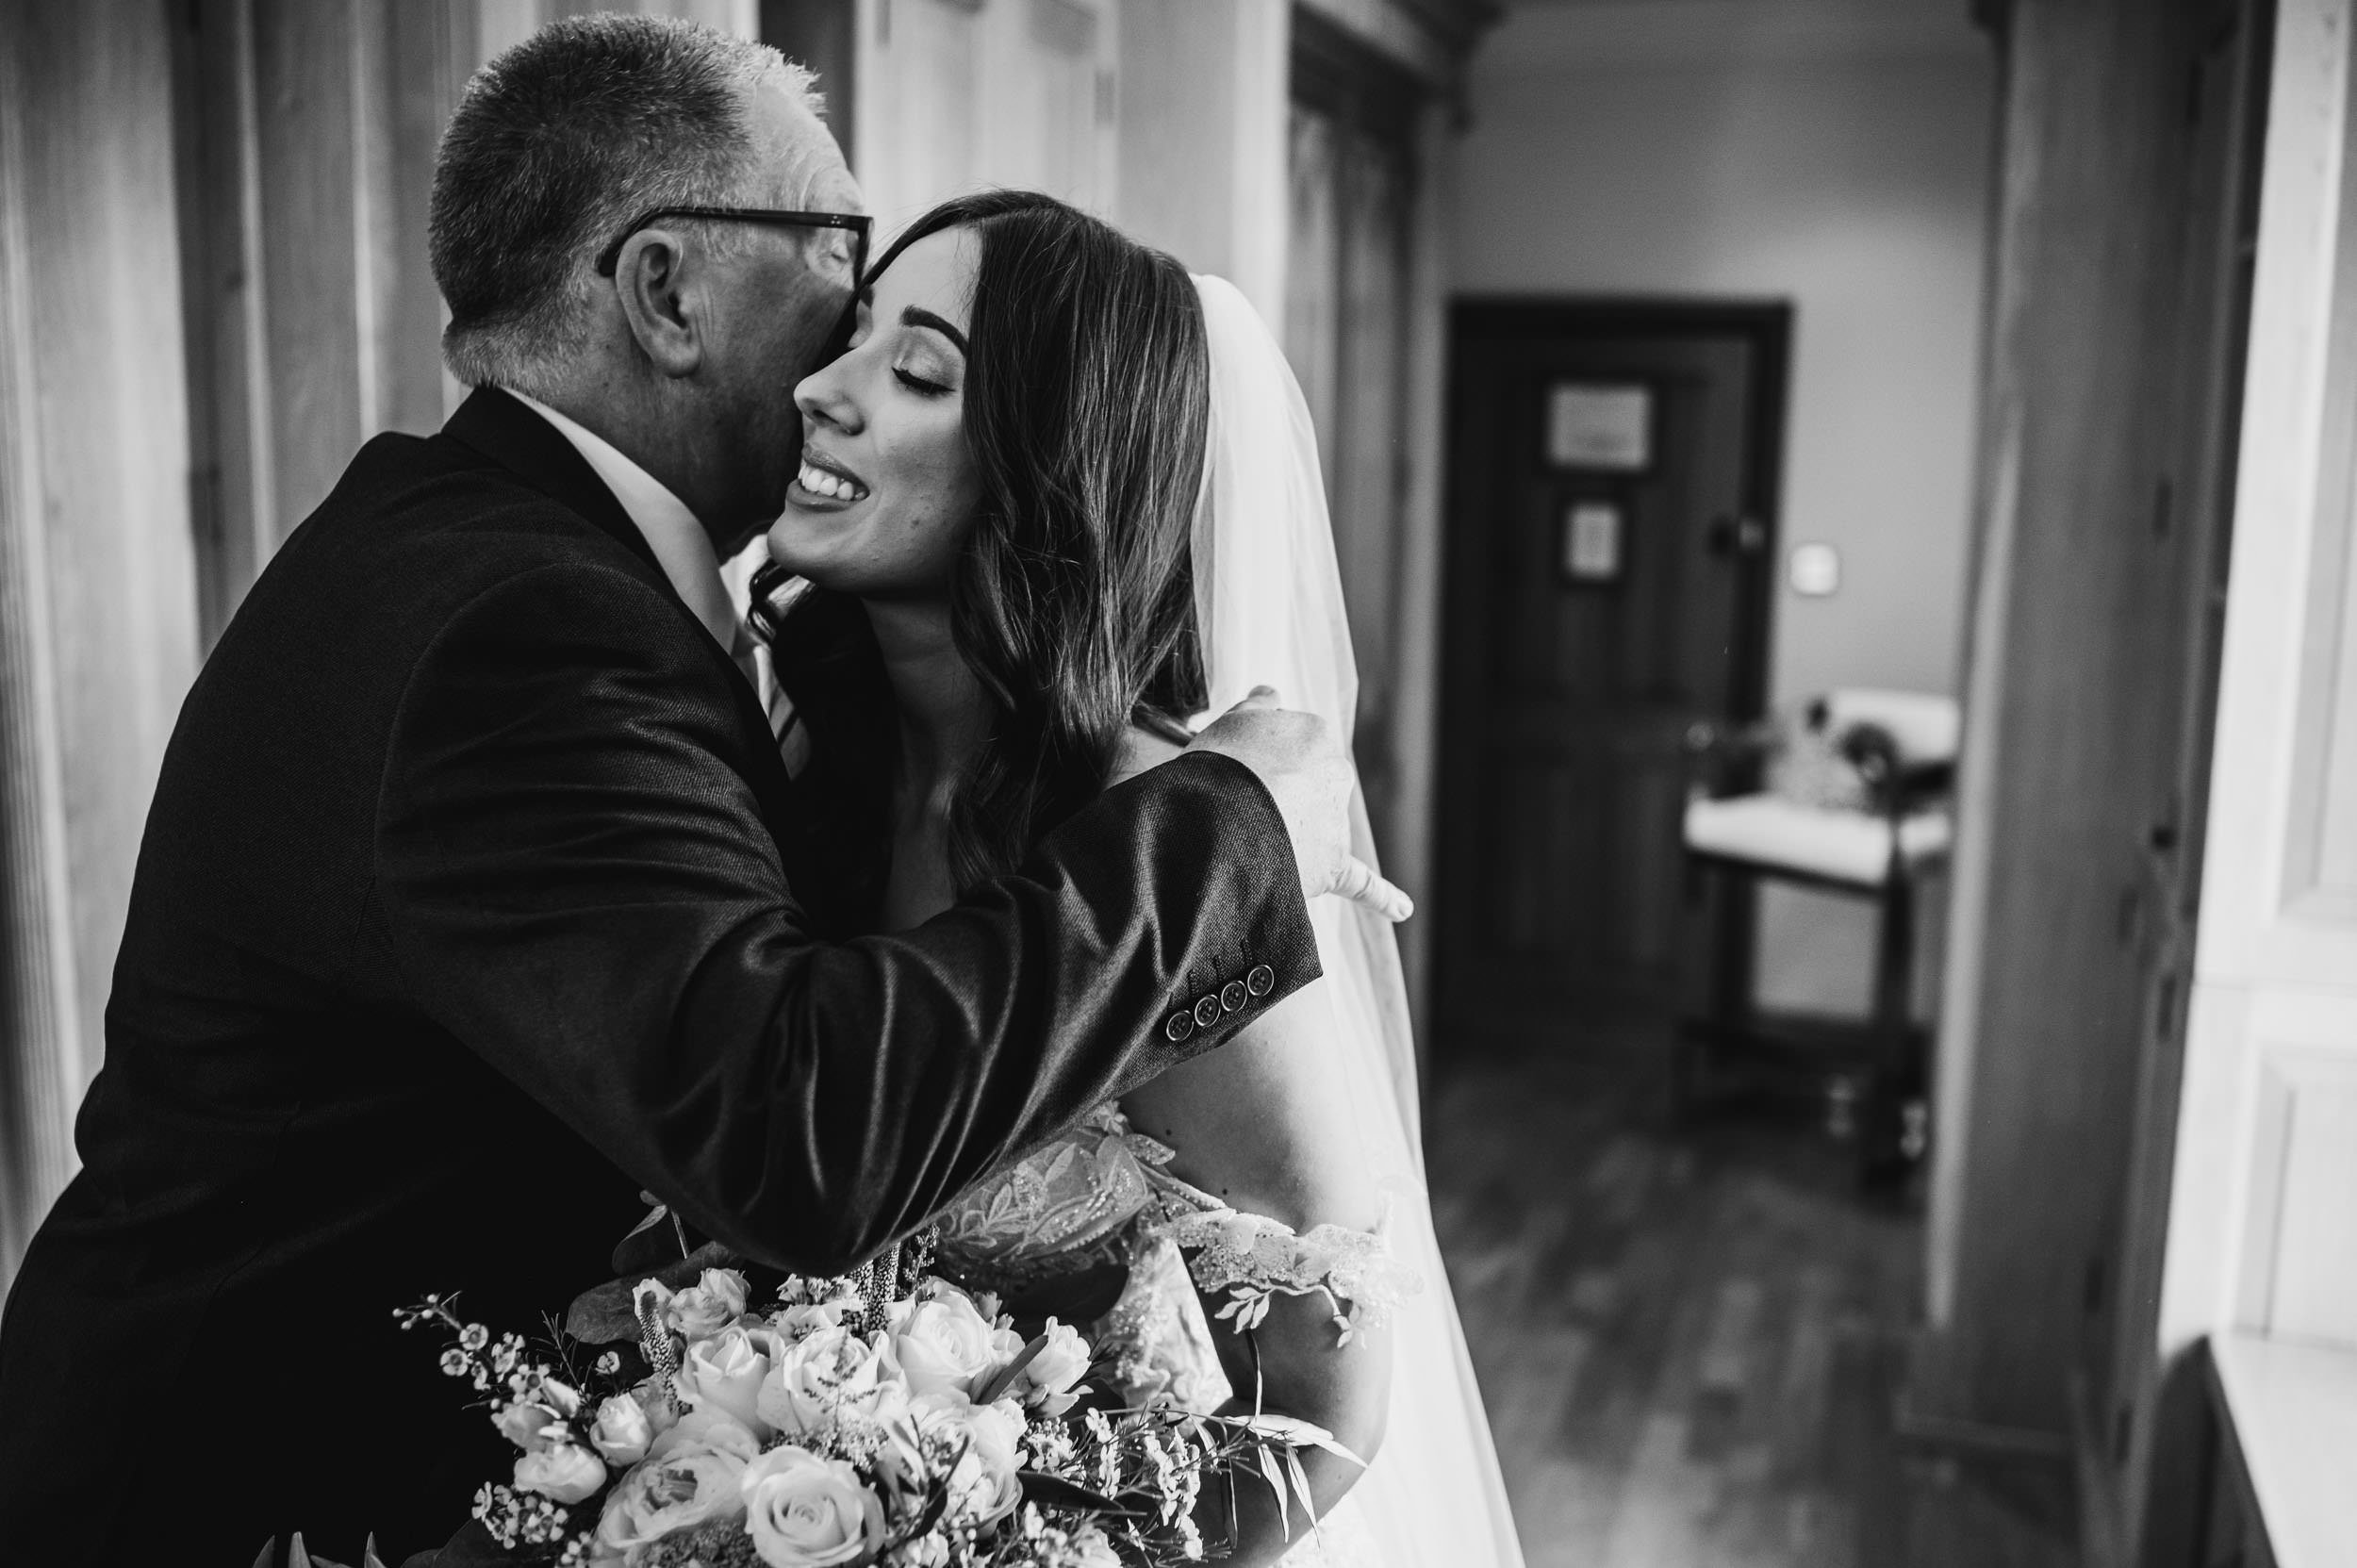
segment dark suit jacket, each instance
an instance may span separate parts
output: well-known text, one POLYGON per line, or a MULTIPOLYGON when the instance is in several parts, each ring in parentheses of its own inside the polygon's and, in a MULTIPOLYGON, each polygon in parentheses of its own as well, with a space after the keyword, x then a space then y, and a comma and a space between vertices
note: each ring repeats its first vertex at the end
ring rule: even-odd
POLYGON ((107 1056, 76 1128, 84 1166, 29 1247, 0 1330, 0 1552, 13 1561, 248 1563, 270 1534, 302 1527, 312 1548, 353 1562, 371 1528, 390 1560, 440 1541, 464 1520, 473 1486, 513 1460, 425 1338, 396 1332, 391 1309, 439 1290, 497 1329, 528 1329, 601 1278, 649 1188, 713 1237, 773 1266, 834 1273, 914 1228, 972 1180, 1105 1098, 1210 1046, 1318 972, 1293 856, 1272 801, 1243 767, 1188 755, 1113 792, 1051 834, 1025 867, 914 933, 844 940, 797 870, 811 864, 789 783, 750 687, 673 592, 631 520, 561 436, 511 397, 481 392, 436 437, 376 437, 257 581, 185 702, 148 820, 107 1017, 107 1056), (1274 988, 1190 1030, 1196 1001, 1265 965, 1274 988))

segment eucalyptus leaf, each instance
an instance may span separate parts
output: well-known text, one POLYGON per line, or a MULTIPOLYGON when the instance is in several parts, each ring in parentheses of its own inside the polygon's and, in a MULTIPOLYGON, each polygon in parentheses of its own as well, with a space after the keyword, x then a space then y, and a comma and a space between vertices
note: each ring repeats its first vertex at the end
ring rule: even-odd
POLYGON ((1255 1451, 1261 1470, 1275 1495, 1280 1517, 1280 1526, 1287 1537, 1291 1536, 1288 1485, 1272 1448, 1261 1446, 1255 1451))
POLYGON ((1310 1493, 1309 1480, 1296 1450, 1288 1447, 1284 1459, 1288 1474, 1300 1499, 1306 1515, 1313 1527, 1317 1522, 1314 1500, 1310 1493))
POLYGON ((973 1396, 975 1405, 989 1405, 1002 1397, 1019 1375, 1048 1345, 1048 1336, 1044 1333, 1030 1341, 1014 1360, 986 1384, 981 1392, 973 1396))
POLYGON ((1334 1454, 1363 1469, 1367 1467, 1367 1461, 1338 1442, 1328 1430, 1309 1422, 1279 1414, 1261 1412, 1241 1419, 1241 1424, 1256 1433, 1277 1439, 1297 1447, 1315 1447, 1334 1454))
POLYGON ((710 1243, 686 1256, 596 1286, 575 1297, 567 1313, 564 1331, 573 1339, 588 1345, 635 1344, 640 1335, 634 1300, 636 1285, 651 1277, 674 1291, 697 1282, 705 1269, 726 1267, 738 1260, 721 1243, 710 1243))

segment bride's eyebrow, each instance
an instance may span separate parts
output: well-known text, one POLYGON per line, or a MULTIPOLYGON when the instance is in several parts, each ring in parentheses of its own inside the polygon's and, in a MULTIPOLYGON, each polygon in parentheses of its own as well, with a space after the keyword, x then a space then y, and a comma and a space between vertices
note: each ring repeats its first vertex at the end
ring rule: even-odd
POLYGON ((935 331, 948 339, 962 355, 970 357, 970 351, 966 338, 955 325, 934 313, 917 306, 912 305, 904 308, 901 315, 903 324, 935 331))

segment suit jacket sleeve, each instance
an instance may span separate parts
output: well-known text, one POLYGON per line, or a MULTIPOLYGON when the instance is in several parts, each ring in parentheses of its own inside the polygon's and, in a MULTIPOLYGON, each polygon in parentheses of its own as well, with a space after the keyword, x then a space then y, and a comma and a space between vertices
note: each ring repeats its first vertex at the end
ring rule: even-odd
POLYGON ((980 888, 918 931, 832 944, 813 940, 732 748, 743 746, 723 668, 670 626, 679 611, 639 580, 601 565, 564 564, 533 569, 486 591, 456 615, 419 662, 398 712, 378 812, 376 913, 407 999, 717 1240, 772 1265, 819 1274, 843 1271, 918 1224, 1014 1152, 1182 1059, 1211 1047, 1319 972, 1292 850, 1273 802, 1248 769, 1220 756, 1186 755, 1114 790, 1049 836, 1017 874, 980 888), (1168 1020, 1221 991, 1246 1002, 1189 1033, 1168 1020), (1229 984, 1266 966, 1264 996, 1229 984))

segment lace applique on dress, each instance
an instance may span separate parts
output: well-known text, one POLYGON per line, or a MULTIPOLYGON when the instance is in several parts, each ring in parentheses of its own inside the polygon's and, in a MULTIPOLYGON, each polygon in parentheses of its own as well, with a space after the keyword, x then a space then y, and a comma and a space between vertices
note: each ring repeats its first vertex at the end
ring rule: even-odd
POLYGON ((1260 1324, 1277 1295, 1324 1295, 1331 1305, 1340 1343, 1346 1345, 1360 1330, 1382 1326, 1402 1297, 1421 1291, 1421 1278, 1393 1259, 1385 1232, 1389 1211, 1374 1231, 1362 1231, 1325 1223, 1302 1234, 1265 1215, 1240 1212, 1159 1168, 1150 1173, 1162 1202, 1162 1232, 1187 1254, 1195 1287, 1207 1295, 1228 1292, 1228 1299, 1216 1315, 1241 1332, 1260 1324))
POLYGON ((1171 1157, 1161 1146, 1131 1132, 1115 1107, 1101 1107, 1053 1142, 1011 1164, 963 1195, 938 1220, 941 1247, 994 1289, 1016 1288, 1125 1259, 1129 1224, 1155 1201, 1144 1161, 1171 1157))

